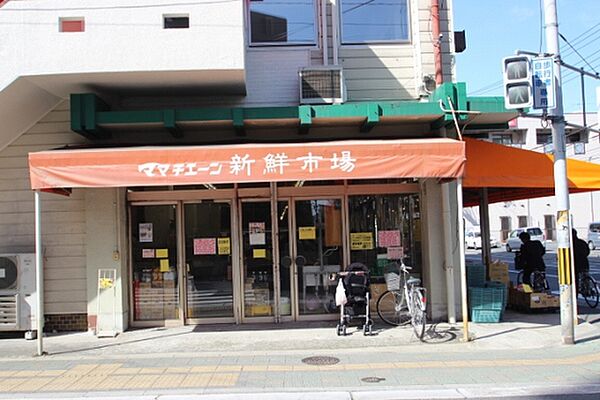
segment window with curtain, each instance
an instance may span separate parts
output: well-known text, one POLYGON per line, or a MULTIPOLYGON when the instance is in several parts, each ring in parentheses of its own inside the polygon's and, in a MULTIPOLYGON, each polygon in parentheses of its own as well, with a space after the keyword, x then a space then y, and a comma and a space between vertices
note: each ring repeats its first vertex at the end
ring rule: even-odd
POLYGON ((316 15, 316 6, 313 0, 249 0, 250 40, 250 45, 311 45, 316 43, 317 32, 316 15))
POLYGON ((374 42, 388 42, 392 41, 399 42, 409 40, 409 13, 408 0, 341 0, 341 14, 342 44, 352 44, 374 42))

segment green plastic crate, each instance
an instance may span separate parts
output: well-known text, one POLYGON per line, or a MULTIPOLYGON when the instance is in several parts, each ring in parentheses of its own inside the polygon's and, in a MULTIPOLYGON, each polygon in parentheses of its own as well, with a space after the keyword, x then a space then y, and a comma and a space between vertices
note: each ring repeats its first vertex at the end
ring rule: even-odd
POLYGON ((479 323, 496 323, 500 322, 501 316, 501 310, 477 309, 471 309, 471 318, 472 322, 479 323))
POLYGON ((504 300, 505 296, 503 288, 497 287, 469 287, 468 289, 469 305, 471 309, 477 309, 496 310, 501 311, 504 307, 504 300))
POLYGON ((467 285, 470 287, 483 287, 485 284, 485 266, 477 264, 466 265, 467 279, 467 285))

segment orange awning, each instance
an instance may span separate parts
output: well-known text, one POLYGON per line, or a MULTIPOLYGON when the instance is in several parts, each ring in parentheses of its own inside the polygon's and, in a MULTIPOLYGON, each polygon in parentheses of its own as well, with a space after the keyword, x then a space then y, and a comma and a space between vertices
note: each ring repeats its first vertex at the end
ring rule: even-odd
MULTIPOLYGON (((554 159, 552 155, 525 150, 474 139, 465 138, 467 161, 463 180, 464 196, 464 206, 478 205, 479 199, 479 190, 473 189, 489 188, 489 203, 504 201, 550 196, 554 195, 554 159)), ((573 159, 567 159, 567 174, 570 193, 586 191, 600 190, 600 165, 573 159)))
POLYGON ((465 162, 465 143, 449 139, 430 139, 341 141, 304 143, 220 145, 206 146, 148 147, 113 148, 45 151, 28 154, 32 189, 181 185, 212 183, 313 180, 396 178, 456 178, 462 176, 465 162))

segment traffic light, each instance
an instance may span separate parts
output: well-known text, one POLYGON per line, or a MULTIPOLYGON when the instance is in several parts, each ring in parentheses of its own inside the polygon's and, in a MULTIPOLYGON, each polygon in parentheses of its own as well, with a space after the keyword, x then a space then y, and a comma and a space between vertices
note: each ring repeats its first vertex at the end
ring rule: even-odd
POLYGON ((532 107, 533 102, 531 60, 528 56, 512 56, 503 59, 503 72, 504 88, 505 108, 510 109, 522 109, 532 107))

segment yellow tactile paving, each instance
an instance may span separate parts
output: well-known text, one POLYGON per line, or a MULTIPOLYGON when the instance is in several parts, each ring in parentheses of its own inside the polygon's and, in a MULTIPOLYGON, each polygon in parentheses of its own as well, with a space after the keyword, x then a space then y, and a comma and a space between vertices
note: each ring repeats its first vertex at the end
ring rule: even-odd
POLYGON ((170 373, 174 373, 178 374, 182 373, 185 374, 190 372, 191 371, 191 367, 170 367, 166 369, 165 373, 169 374, 170 373))
POLYGON ((164 373, 166 368, 159 368, 153 367, 155 368, 141 368, 139 372, 139 374, 160 374, 164 373))
POLYGON ((96 375, 108 375, 112 373, 124 365, 119 363, 120 364, 102 364, 100 365, 96 368, 91 371, 91 374, 96 375))
POLYGON ((7 371, 0 371, 0 378, 13 376, 18 371, 14 371, 11 370, 7 371))
POLYGON ((179 374, 164 374, 159 377, 152 385, 153 388, 174 388, 178 387, 180 383, 185 379, 185 375, 179 374))
POLYGON ((94 388, 97 390, 118 390, 126 388, 128 381, 134 377, 130 375, 113 375, 106 377, 94 388))
POLYGON ((10 390, 14 387, 23 384, 29 379, 23 378, 14 379, 10 378, 12 379, 4 379, 0 380, 0 392, 6 392, 10 390))
POLYGON ((79 380, 83 378, 80 376, 68 375, 64 375, 50 381, 50 382, 41 389, 45 392, 58 391, 65 391, 69 390, 69 387, 75 384, 79 380))
POLYGON ((267 367, 267 371, 284 371, 282 372, 289 371, 293 371, 293 366, 289 365, 270 365, 267 367))
POLYGON ((137 389, 141 389, 151 387, 154 382, 159 378, 159 375, 136 375, 131 378, 126 384, 125 388, 137 389))
POLYGON ((215 371, 218 372, 234 372, 241 371, 242 367, 241 365, 218 365, 215 371))
POLYGON ((247 372, 262 372, 267 371, 268 365, 245 365, 242 367, 242 371, 247 372))
POLYGON ((192 374, 194 375, 189 375, 185 377, 183 381, 180 383, 180 387, 189 388, 195 388, 206 387, 211 380, 212 374, 192 374))
POLYGON ((65 373, 68 370, 42 370, 41 372, 40 370, 38 376, 43 377, 52 377, 59 376, 65 373))
POLYGON ((113 375, 135 375, 139 373, 141 369, 142 368, 120 368, 112 372, 113 375))
POLYGON ((208 384, 208 386, 217 386, 221 387, 230 386, 234 386, 239 378, 239 374, 214 374, 208 384))
POLYGON ((190 372, 193 373, 212 372, 213 372, 216 370, 216 366, 212 365, 213 366, 195 366, 191 368, 190 372))
POLYGON ((68 387, 68 390, 75 391, 85 391, 92 390, 106 378, 106 376, 86 376, 82 377, 74 383, 68 387))
POLYGON ((99 364, 80 364, 68 370, 67 373, 69 375, 86 375, 99 366, 99 364))
POLYGON ((16 373, 12 376, 15 377, 34 377, 38 375, 39 375, 40 371, 32 371, 26 370, 28 371, 16 371, 16 373))
POLYGON ((19 385, 15 386, 8 390, 10 392, 34 392, 38 390, 49 383, 53 378, 30 378, 32 379, 27 379, 19 385))

